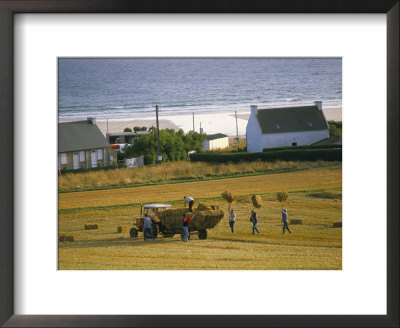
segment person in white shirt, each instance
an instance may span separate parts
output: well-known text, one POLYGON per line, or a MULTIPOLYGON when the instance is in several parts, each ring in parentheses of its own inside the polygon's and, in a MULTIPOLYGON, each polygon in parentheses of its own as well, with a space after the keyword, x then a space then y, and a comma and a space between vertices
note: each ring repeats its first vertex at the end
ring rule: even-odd
POLYGON ((236 218, 236 214, 235 214, 233 209, 230 208, 230 204, 228 208, 229 218, 229 222, 230 228, 232 233, 234 233, 234 227, 236 218))
POLYGON ((192 212, 193 212, 193 208, 192 210, 194 203, 194 198, 188 196, 184 196, 184 205, 185 207, 187 202, 189 205, 189 211, 192 212))

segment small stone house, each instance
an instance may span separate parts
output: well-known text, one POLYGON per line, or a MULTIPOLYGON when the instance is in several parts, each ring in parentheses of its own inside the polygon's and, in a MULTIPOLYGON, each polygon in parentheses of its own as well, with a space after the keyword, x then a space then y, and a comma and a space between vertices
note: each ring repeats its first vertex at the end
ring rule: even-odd
POLYGON ((224 149, 229 147, 229 143, 228 136, 224 135, 225 134, 217 133, 219 134, 208 135, 207 134, 206 139, 203 143, 203 149, 206 150, 224 149))
POLYGON ((329 128, 326 119, 322 110, 322 102, 317 100, 313 106, 303 106, 280 108, 275 108, 259 109, 254 105, 250 106, 251 110, 250 116, 247 124, 246 131, 247 151, 252 152, 260 152, 265 148, 292 146, 310 145, 324 139, 329 138, 329 128))
POLYGON ((111 149, 110 145, 96 124, 95 118, 88 118, 87 120, 81 121, 63 122, 58 124, 58 170, 66 170, 87 169, 91 168, 115 166, 117 165, 117 155, 115 150, 111 149))

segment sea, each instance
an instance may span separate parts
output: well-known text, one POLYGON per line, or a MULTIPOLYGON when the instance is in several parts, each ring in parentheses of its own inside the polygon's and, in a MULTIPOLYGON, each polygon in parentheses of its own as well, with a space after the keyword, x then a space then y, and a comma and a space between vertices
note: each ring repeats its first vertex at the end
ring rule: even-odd
POLYGON ((260 108, 281 107, 312 104, 316 100, 321 100, 324 107, 340 107, 342 103, 342 58, 58 58, 58 113, 60 122, 84 119, 91 116, 100 119, 152 118, 155 114, 155 106, 158 105, 160 118, 183 115, 243 112, 249 112, 249 105, 254 104, 260 108))

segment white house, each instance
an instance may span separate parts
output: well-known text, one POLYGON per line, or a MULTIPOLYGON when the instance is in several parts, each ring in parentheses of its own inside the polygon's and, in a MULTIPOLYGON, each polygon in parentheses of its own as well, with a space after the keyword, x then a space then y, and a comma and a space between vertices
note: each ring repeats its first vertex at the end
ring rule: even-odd
POLYGON ((328 124, 322 110, 322 101, 315 101, 314 105, 310 106, 258 109, 256 105, 251 105, 251 113, 246 128, 247 150, 250 152, 260 152, 265 148, 292 146, 309 145, 329 137, 329 129, 328 124))
POLYGON ((211 150, 228 148, 229 147, 229 143, 228 136, 224 135, 225 134, 217 133, 219 134, 208 135, 207 134, 206 139, 203 143, 203 149, 206 150, 211 150))

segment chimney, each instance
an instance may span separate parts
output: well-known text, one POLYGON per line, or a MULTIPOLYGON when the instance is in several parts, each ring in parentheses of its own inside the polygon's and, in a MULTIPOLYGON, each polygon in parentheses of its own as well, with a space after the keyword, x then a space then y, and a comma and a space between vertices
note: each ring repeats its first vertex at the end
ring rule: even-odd
POLYGON ((95 125, 96 125, 96 118, 92 117, 88 117, 87 120, 90 124, 95 125))
POLYGON ((250 107, 251 111, 251 115, 257 115, 258 110, 257 105, 251 105, 250 107))
POLYGON ((314 101, 315 104, 320 111, 322 111, 322 101, 314 101))

